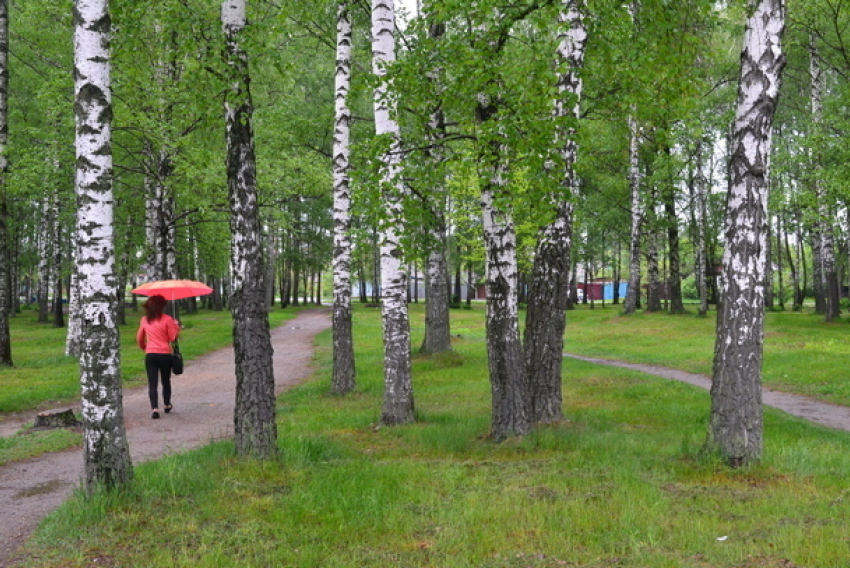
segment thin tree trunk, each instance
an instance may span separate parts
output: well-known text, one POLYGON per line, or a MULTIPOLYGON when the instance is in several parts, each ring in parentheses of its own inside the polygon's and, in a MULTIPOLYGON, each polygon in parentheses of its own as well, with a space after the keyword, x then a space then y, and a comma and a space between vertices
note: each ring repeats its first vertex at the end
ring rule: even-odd
POLYGON ((641 175, 639 163, 639 138, 637 120, 631 115, 629 119, 630 143, 630 162, 629 179, 631 195, 631 216, 629 278, 627 291, 623 310, 623 314, 631 314, 637 311, 640 301, 641 275, 641 239, 644 221, 641 190, 641 175))
POLYGON ((727 206, 723 281, 718 315, 711 397, 711 407, 707 445, 733 467, 760 460, 763 448, 763 418, 761 386, 764 322, 764 281, 766 250, 769 166, 772 121, 779 93, 779 85, 785 57, 781 50, 781 39, 784 29, 784 8, 782 0, 761 0, 747 22, 741 59, 741 70, 730 166, 731 185, 727 206))
POLYGON ((659 232, 656 226, 656 216, 653 211, 650 215, 648 238, 647 259, 649 280, 648 287, 646 312, 657 312, 662 310, 660 290, 660 275, 658 250, 659 232))
POLYGON ((669 271, 667 279, 667 296, 670 301, 669 314, 684 314, 685 310, 682 297, 680 265, 680 245, 678 219, 675 204, 675 189, 671 184, 665 192, 664 203, 666 217, 669 271))
MULTIPOLYGON (((834 249, 833 222, 833 208, 822 177, 822 165, 817 141, 812 148, 813 182, 815 186, 815 198, 818 209, 818 225, 820 261, 819 265, 824 319, 829 323, 840 316, 840 295, 834 249)), ((813 35, 810 39, 810 62, 812 126, 816 141, 820 138, 822 126, 823 112, 822 95, 823 79, 816 39, 813 35)))
POLYGON ((43 196, 41 203, 41 221, 39 225, 38 250, 39 257, 38 266, 38 283, 37 292, 38 312, 37 323, 47 323, 49 319, 49 295, 51 279, 51 272, 53 232, 56 221, 52 216, 50 193, 43 196))
POLYGON ((239 43, 246 26, 246 0, 224 0, 221 7, 222 24, 226 40, 226 62, 229 70, 230 88, 225 99, 227 154, 227 175, 231 212, 232 258, 231 308, 234 321, 233 335, 236 373, 236 400, 234 415, 236 451, 238 455, 269 459, 277 454, 276 400, 274 391, 273 356, 265 298, 265 282, 261 244, 261 231, 257 195, 256 168, 252 126, 253 105, 249 88, 248 56, 239 43))
POLYGON ((351 202, 349 173, 350 165, 350 137, 351 113, 348 104, 351 81, 352 31, 348 0, 340 0, 337 10, 337 42, 335 88, 335 124, 333 148, 334 203, 333 208, 334 230, 333 267, 333 370, 331 390, 332 394, 343 394, 353 391, 356 386, 356 373, 353 343, 351 298, 352 294, 351 275, 351 202))
POLYGON ((706 279, 708 267, 706 248, 707 200, 707 182, 704 170, 702 144, 698 150, 697 163, 696 196, 696 242, 697 286, 699 295, 699 316, 706 316, 709 308, 708 303, 708 292, 706 279))
POLYGON ((78 197, 78 258, 79 274, 86 274, 79 281, 83 344, 80 360, 85 476, 85 487, 90 494, 97 485, 109 487, 123 485, 131 479, 133 473, 123 415, 119 333, 115 315, 117 301, 114 246, 111 132, 110 19, 107 0, 77 0, 74 12, 76 148, 76 189, 78 197))

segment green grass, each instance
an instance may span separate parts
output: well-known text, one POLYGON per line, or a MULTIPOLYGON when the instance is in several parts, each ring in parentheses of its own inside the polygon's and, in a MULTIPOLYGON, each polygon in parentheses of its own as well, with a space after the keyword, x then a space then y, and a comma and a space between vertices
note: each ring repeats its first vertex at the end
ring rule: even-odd
MULTIPOLYGON (((318 338, 316 379, 283 395, 279 402, 280 461, 265 463, 236 461, 231 443, 221 443, 137 467, 135 480, 126 490, 71 500, 45 522, 30 546, 26 566, 314 567, 547 567, 734 568, 845 567, 850 553, 850 495, 846 473, 850 468, 850 434, 817 427, 769 409, 766 413, 765 454, 762 464, 732 471, 700 453, 708 416, 708 394, 701 389, 625 370, 566 360, 563 402, 568 419, 524 438, 493 445, 487 438, 490 408, 482 310, 452 311, 455 355, 436 358, 415 357, 414 376, 418 422, 396 428, 378 428, 382 391, 379 312, 358 307, 354 315, 359 389, 348 397, 330 396, 330 332, 318 338)), ((606 327, 656 329, 656 351, 668 354, 650 362, 688 367, 699 362, 698 341, 683 334, 688 325, 706 325, 705 319, 646 316, 622 321, 615 312, 571 313, 568 333, 587 330, 588 344, 606 327)), ((824 328, 812 317, 785 328, 790 343, 824 328)), ((609 349, 649 356, 651 340, 637 336, 627 349, 611 341, 609 349)), ((413 306, 414 346, 422 339, 422 306, 413 306)), ((795 374, 808 369, 809 349, 797 348, 795 374)), ((834 326, 835 338, 846 328, 834 326)))
MULTIPOLYGON (((691 372, 711 375, 715 333, 716 313, 712 311, 707 318, 699 318, 691 314, 672 316, 664 313, 621 315, 621 307, 608 305, 604 308, 589 309, 583 306, 568 313, 565 351, 595 357, 627 360, 632 362, 667 366, 691 372)), ((850 355, 850 327, 847 320, 826 324, 821 316, 808 312, 766 312, 763 383, 768 388, 805 395, 850 407, 850 373, 846 370, 850 355)))
POLYGON ((79 429, 69 428, 41 430, 26 430, 10 437, 0 437, 0 465, 10 462, 27 459, 41 454, 45 452, 60 451, 78 445, 82 443, 82 436, 79 429))

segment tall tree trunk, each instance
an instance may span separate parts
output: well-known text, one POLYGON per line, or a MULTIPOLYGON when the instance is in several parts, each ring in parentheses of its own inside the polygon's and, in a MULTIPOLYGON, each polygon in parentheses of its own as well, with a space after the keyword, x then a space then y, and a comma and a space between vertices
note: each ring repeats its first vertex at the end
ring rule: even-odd
POLYGON ((763 446, 763 418, 761 388, 761 371, 763 354, 764 282, 769 169, 771 130, 785 57, 781 50, 781 37, 785 29, 783 0, 760 0, 747 21, 741 60, 741 70, 730 167, 731 184, 727 207, 722 289, 718 316, 711 398, 711 408, 707 445, 718 452, 732 468, 761 459, 763 446))
POLYGON ((265 284, 261 243, 261 228, 258 204, 255 157, 252 126, 253 107, 249 86, 248 56, 239 42, 246 25, 246 0, 223 0, 221 8, 222 24, 226 40, 226 63, 229 71, 230 89, 225 99, 227 154, 227 172, 230 206, 232 279, 231 306, 234 322, 233 336, 236 372, 236 400, 234 415, 236 451, 238 455, 269 459, 277 454, 276 406, 271 343, 267 311, 265 307, 265 284))
POLYGON ((376 135, 389 141, 383 157, 382 199, 387 209, 387 217, 381 221, 381 241, 380 248, 382 313, 384 348, 384 377, 385 385, 381 424, 394 425, 412 422, 415 418, 412 378, 411 343, 408 309, 406 301, 407 276, 403 263, 403 253, 398 232, 401 226, 404 188, 401 179, 401 148, 400 131, 396 116, 396 102, 389 92, 389 85, 385 78, 387 66, 395 62, 395 21, 393 0, 372 0, 372 37, 373 71, 380 81, 374 93, 376 135))
POLYGON ((815 313, 825 315, 826 313, 826 306, 825 279, 823 269, 823 249, 822 226, 821 220, 815 220, 811 225, 809 231, 811 244, 812 258, 812 290, 815 302, 815 313))
MULTIPOLYGON (((53 269, 51 275, 54 301, 53 306, 53 328, 63 328, 65 325, 63 309, 62 282, 63 278, 62 269, 62 258, 64 238, 65 236, 59 218, 60 210, 61 206, 58 188, 54 187, 54 189, 51 193, 51 206, 52 212, 51 216, 56 220, 56 227, 54 231, 52 248, 53 250, 53 269)), ((58 160, 53 163, 55 172, 60 170, 58 160)), ((119 308, 123 306, 123 298, 119 296, 119 308)), ((119 316, 118 324, 122 323, 119 316)))
POLYGON ((7 179, 9 171, 8 152, 9 41, 9 19, 8 0, 0 0, 0 365, 9 366, 13 365, 9 321, 12 311, 12 278, 9 230, 9 220, 7 197, 7 179))
MULTIPOLYGON (((507 145, 498 123, 500 106, 498 77, 490 76, 476 95, 475 118, 481 133, 478 139, 478 161, 485 257, 486 304, 486 333, 489 374, 492 398, 492 439, 497 440, 526 435, 531 427, 528 381, 520 335, 518 289, 519 277, 516 237, 513 215, 505 198, 508 193, 507 145)), ((496 68, 502 44, 494 37, 475 40, 481 50, 486 51, 489 64, 496 68)), ((490 32, 485 24, 477 24, 475 33, 485 36, 490 32)))
POLYGON ((107 0, 76 0, 74 9, 76 152, 76 190, 78 197, 78 267, 83 342, 80 360, 82 410, 84 437, 85 486, 90 493, 98 485, 109 487, 122 485, 132 478, 132 468, 123 415, 119 333, 115 316, 117 299, 113 223, 113 193, 112 184, 110 44, 111 26, 107 0))
POLYGON ((562 419, 562 399, 561 386, 566 304, 569 293, 573 217, 573 199, 578 191, 578 181, 575 169, 578 151, 575 135, 579 116, 582 85, 581 73, 587 39, 587 31, 584 23, 583 4, 582 0, 563 0, 559 20, 560 44, 557 51, 557 62, 559 73, 557 78, 559 95, 555 107, 555 118, 559 123, 554 146, 560 150, 563 169, 560 173, 559 190, 548 197, 555 212, 554 220, 540 231, 535 253, 524 336, 526 366, 529 382, 531 422, 551 423, 562 419))
MULTIPOLYGON (((430 240, 431 246, 426 265, 426 306, 425 333, 420 352, 430 354, 451 351, 449 272, 447 256, 448 248, 448 233, 446 217, 447 199, 443 163, 445 159, 443 149, 446 128, 442 102, 442 68, 436 67, 428 75, 431 80, 435 99, 432 103, 428 128, 430 147, 426 155, 430 170, 438 176, 433 185, 433 198, 428 201, 427 208, 431 212, 430 240)), ((445 24, 435 19, 431 13, 431 6, 429 2, 426 6, 426 16, 429 21, 429 38, 438 42, 445 32, 445 24)), ((457 266, 459 271, 461 264, 459 258, 457 266)), ((459 304, 461 300, 459 296, 455 301, 459 304)))
POLYGON ((353 391, 356 386, 356 371, 353 344, 351 298, 352 294, 351 273, 351 202, 349 173, 350 165, 350 138, 351 112, 348 106, 351 77, 352 31, 348 0, 340 0, 337 11, 337 28, 335 94, 335 125, 333 147, 334 202, 333 207, 334 231, 333 266, 334 283, 333 288, 333 371, 331 393, 342 394, 353 391))
POLYGON ((662 310, 661 300, 659 259, 658 248, 658 243, 660 239, 660 234, 657 225, 657 217, 650 206, 649 223, 647 257, 647 261, 649 281, 648 286, 646 312, 657 312, 662 310))
POLYGON ((833 209, 822 176, 822 168, 819 148, 822 135, 823 106, 822 101, 823 78, 816 39, 813 34, 810 41, 811 114, 815 140, 812 152, 813 182, 815 186, 815 199, 818 209, 818 225, 820 261, 819 265, 824 317, 827 322, 833 321, 840 316, 840 295, 834 250, 833 209))
POLYGON ((39 225, 38 250, 39 257, 38 266, 38 281, 37 292, 38 314, 37 323, 47 323, 49 319, 49 295, 51 279, 51 272, 53 232, 56 221, 51 217, 52 212, 50 194, 44 194, 41 204, 41 221, 39 225))
POLYGON ((80 357, 82 354, 82 342, 83 342, 80 298, 78 260, 79 255, 77 242, 79 233, 79 215, 75 227, 74 234, 71 239, 72 243, 71 273, 69 281, 68 292, 68 322, 65 347, 65 355, 72 357, 80 357))
POLYGON ((491 147, 490 154, 482 157, 481 161, 486 173, 488 168, 490 175, 482 180, 481 202, 486 255, 486 295, 487 303, 486 326, 488 360, 493 404, 492 415, 492 436, 496 441, 512 436, 521 436, 530 432, 531 422, 528 395, 528 383, 519 331, 517 287, 518 273, 516 254, 516 240, 512 216, 495 205, 496 197, 506 190, 504 183, 506 179, 500 149, 491 147))
POLYGON ((667 281, 667 296, 670 301, 669 313, 674 314, 681 314, 685 313, 682 295, 680 265, 680 245, 678 219, 675 204, 675 189, 671 182, 664 194, 664 203, 666 219, 669 271, 667 281))
POLYGON ((696 196, 696 211, 695 242, 696 270, 697 285, 699 297, 699 307, 698 314, 703 317, 707 315, 708 309, 708 292, 706 279, 708 269, 706 245, 707 203, 707 182, 704 169, 704 153, 701 143, 697 153, 697 174, 695 182, 696 196))
POLYGON ((639 134, 637 122, 633 115, 629 119, 630 143, 630 159, 629 180, 631 196, 631 214, 629 277, 628 285, 623 310, 623 314, 632 314, 638 309, 640 301, 641 285, 641 239, 644 221, 641 190, 641 176, 639 158, 639 134))

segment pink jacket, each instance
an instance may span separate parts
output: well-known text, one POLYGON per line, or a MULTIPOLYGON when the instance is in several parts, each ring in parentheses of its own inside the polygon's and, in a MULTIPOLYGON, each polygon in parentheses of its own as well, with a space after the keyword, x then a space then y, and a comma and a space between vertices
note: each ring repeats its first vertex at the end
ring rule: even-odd
POLYGON ((147 317, 142 317, 136 337, 136 341, 139 347, 147 353, 172 353, 171 342, 175 341, 179 334, 179 328, 175 320, 167 314, 163 314, 160 318, 152 323, 148 322, 147 317))

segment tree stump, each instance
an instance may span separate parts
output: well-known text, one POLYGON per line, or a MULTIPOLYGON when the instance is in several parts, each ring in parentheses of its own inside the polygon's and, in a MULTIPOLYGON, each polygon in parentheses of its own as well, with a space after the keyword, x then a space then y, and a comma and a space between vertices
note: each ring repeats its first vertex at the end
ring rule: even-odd
POLYGON ((37 414, 34 426, 34 428, 47 429, 56 428, 75 427, 81 424, 75 415, 72 409, 62 411, 47 411, 37 414))

